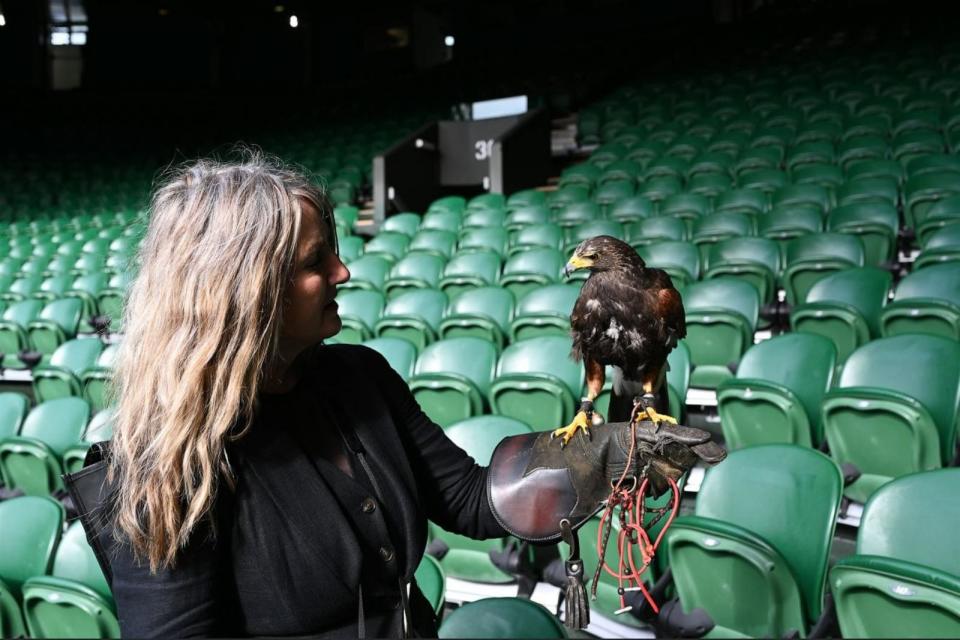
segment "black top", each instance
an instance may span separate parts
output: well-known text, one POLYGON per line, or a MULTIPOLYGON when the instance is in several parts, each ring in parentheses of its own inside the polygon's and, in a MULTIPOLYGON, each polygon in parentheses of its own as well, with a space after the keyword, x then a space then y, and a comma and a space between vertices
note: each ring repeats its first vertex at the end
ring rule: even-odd
MULTIPOLYGON (((313 364, 292 393, 266 398, 250 433, 228 450, 238 483, 235 494, 224 489, 218 494, 215 510, 219 533, 214 540, 206 527, 196 532, 174 567, 151 576, 147 567, 135 564, 127 546, 114 549, 111 559, 114 594, 124 637, 232 635, 358 637, 358 600, 362 588, 366 636, 401 636, 402 630, 401 584, 411 581, 424 551, 428 517, 450 531, 477 538, 506 536, 488 508, 485 470, 456 446, 423 414, 404 382, 378 353, 364 347, 339 345, 319 347, 313 364)), ((414 584, 409 598, 413 633, 436 636, 432 611, 414 584)))

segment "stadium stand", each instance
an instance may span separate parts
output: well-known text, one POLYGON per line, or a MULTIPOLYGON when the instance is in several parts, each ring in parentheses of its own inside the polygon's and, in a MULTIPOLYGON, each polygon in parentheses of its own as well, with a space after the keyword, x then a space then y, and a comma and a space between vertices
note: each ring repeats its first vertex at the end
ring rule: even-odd
MULTIPOLYGON (((511 193, 446 192, 421 211, 394 210, 379 227, 370 223, 373 158, 445 110, 423 106, 367 121, 354 117, 269 132, 257 140, 265 148, 314 172, 334 201, 340 253, 352 274, 337 296, 344 328, 331 342, 364 344, 380 352, 407 382, 427 414, 481 464, 501 438, 568 424, 585 391, 583 367, 570 360, 569 314, 585 273, 564 280, 563 263, 579 241, 602 233, 625 239, 651 265, 666 270, 683 294, 689 335, 669 357, 670 414, 722 437, 731 454, 720 466, 684 477, 685 504, 647 576, 650 585, 668 583, 662 616, 621 609, 615 580, 601 572, 589 635, 680 635, 684 617, 701 608, 717 636, 960 636, 960 568, 950 542, 955 531, 960 377, 960 53, 955 41, 873 40, 853 30, 842 46, 822 33, 774 43, 761 54, 687 68, 670 65, 639 77, 610 62, 617 79, 575 104, 575 152, 555 159, 554 178, 511 193)), ((169 158, 145 154, 87 163, 89 156, 51 153, 0 162, 0 497, 0 567, 0 631, 4 637, 120 637, 113 600, 77 523, 67 523, 60 473, 81 468, 89 444, 110 438, 109 373, 123 335, 122 304, 133 278, 151 180, 169 158)), ((534 597, 488 598, 491 588, 521 590, 519 577, 491 560, 517 540, 469 541, 430 522, 427 551, 416 580, 443 622, 440 637, 568 637, 554 612, 557 588, 539 574, 534 597)), ((601 563, 594 545, 583 545, 587 576, 601 563)), ((596 409, 606 413, 614 377, 610 370, 596 409)), ((593 519, 581 540, 595 539, 600 519, 593 519)))

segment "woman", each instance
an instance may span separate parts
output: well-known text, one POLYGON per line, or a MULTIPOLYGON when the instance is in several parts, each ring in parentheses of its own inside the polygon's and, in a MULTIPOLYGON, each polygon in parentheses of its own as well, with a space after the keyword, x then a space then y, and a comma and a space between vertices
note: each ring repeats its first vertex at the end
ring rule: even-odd
POLYGON ((112 587, 124 636, 301 635, 333 637, 435 635, 433 613, 412 578, 425 546, 428 517, 447 529, 480 539, 505 535, 488 508, 485 471, 449 440, 422 412, 402 380, 378 353, 362 346, 321 345, 341 328, 334 295, 350 274, 339 258, 330 202, 302 176, 256 155, 234 165, 201 161, 174 174, 157 191, 125 317, 126 334, 116 370, 117 413, 109 480, 116 489, 112 587))

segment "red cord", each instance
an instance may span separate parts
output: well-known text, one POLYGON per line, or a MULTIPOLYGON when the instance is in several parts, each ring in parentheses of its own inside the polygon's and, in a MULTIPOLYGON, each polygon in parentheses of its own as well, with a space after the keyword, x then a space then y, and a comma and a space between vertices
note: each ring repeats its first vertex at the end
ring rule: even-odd
MULTIPOLYGON (((642 519, 643 507, 649 482, 645 477, 638 489, 629 491, 619 489, 629 470, 629 462, 624 473, 615 485, 602 516, 597 537, 597 550, 602 568, 610 575, 617 578, 621 608, 626 608, 624 588, 638 588, 655 613, 659 613, 659 608, 648 591, 641 577, 653 560, 656 552, 667 531, 675 518, 679 508, 680 496, 679 488, 673 479, 668 478, 671 490, 672 501, 670 514, 655 542, 651 543, 649 536, 643 526, 642 519), (621 513, 626 512, 627 517, 623 519, 624 525, 619 532, 617 545, 619 554, 618 568, 615 572, 606 562, 604 556, 605 549, 603 533, 616 506, 620 506, 621 513), (643 564, 638 568, 634 558, 635 551, 639 551, 643 564), (628 586, 624 587, 624 580, 628 586)), ((632 462, 632 446, 628 460, 632 462)))

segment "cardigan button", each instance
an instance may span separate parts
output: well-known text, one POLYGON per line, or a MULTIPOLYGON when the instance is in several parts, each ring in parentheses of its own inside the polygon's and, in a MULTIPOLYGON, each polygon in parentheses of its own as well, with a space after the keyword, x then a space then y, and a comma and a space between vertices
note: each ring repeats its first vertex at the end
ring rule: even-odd
POLYGON ((394 552, 391 548, 386 546, 382 546, 379 550, 380 555, 383 561, 387 563, 391 562, 395 556, 394 552))
POLYGON ((368 514, 374 512, 376 509, 376 501, 371 497, 367 497, 362 500, 361 504, 361 508, 362 512, 368 514))

